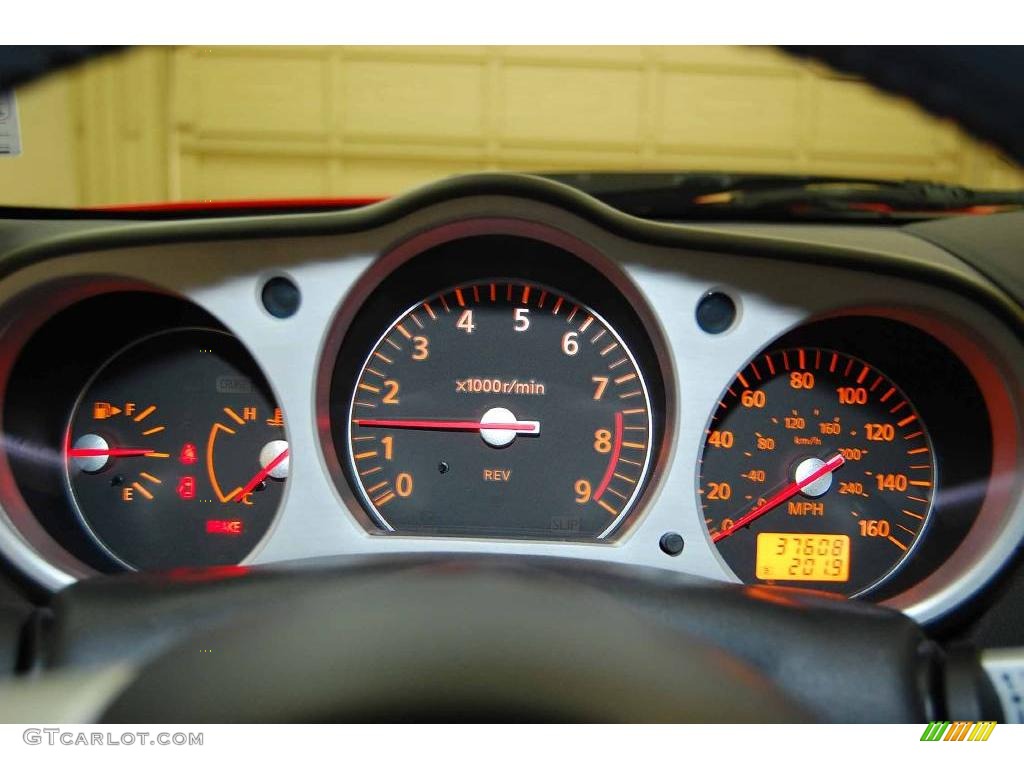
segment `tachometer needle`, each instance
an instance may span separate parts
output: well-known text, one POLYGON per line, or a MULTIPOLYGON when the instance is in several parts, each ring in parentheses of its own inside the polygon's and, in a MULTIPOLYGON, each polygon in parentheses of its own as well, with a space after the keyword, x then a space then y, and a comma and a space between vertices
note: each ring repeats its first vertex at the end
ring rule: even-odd
POLYGON ((449 431, 505 430, 526 434, 535 434, 540 432, 540 425, 538 421, 489 422, 481 421, 455 421, 416 419, 357 419, 353 421, 357 426, 405 429, 415 429, 449 431))
POLYGON ((837 453, 823 464, 816 470, 800 480, 792 482, 742 516, 735 520, 732 526, 726 530, 719 530, 711 535, 712 541, 716 543, 731 535, 773 509, 779 506, 806 488, 843 465, 846 461, 841 453, 837 453))
POLYGON ((289 449, 286 448, 272 460, 255 475, 237 494, 234 498, 235 502, 242 503, 247 495, 252 492, 255 488, 269 476, 273 470, 289 456, 289 449))

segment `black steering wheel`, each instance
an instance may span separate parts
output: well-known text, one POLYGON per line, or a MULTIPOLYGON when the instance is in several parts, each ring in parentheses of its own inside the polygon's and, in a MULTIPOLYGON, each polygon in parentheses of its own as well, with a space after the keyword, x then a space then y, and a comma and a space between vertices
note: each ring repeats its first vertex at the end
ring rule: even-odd
POLYGON ((57 668, 128 659, 135 665, 129 680, 104 706, 102 718, 108 722, 453 721, 662 722, 920 722, 935 719, 984 719, 998 704, 974 655, 951 660, 908 617, 888 609, 800 590, 748 587, 686 578, 649 569, 542 558, 402 556, 254 570, 228 569, 107 577, 80 582, 56 596, 45 655, 57 668))

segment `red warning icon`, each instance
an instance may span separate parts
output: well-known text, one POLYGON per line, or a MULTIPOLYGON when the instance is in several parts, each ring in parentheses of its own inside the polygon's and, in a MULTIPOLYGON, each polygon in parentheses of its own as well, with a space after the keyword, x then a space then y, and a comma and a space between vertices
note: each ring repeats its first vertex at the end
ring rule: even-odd
POLYGON ((195 478, 192 476, 185 476, 179 479, 176 490, 179 497, 186 500, 195 498, 195 478))
POLYGON ((184 465, 188 465, 195 464, 198 460, 198 453, 195 444, 189 443, 185 443, 182 447, 179 456, 179 461, 184 465))

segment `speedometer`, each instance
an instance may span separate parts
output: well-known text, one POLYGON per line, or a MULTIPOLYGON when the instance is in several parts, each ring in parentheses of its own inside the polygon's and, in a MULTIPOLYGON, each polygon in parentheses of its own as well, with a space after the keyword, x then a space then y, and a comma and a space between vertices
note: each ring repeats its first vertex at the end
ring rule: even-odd
POLYGON ((907 559, 929 522, 936 481, 930 433, 913 403, 887 375, 861 359, 832 349, 804 346, 772 350, 751 361, 730 384, 708 426, 700 470, 699 497, 711 539, 730 568, 743 581, 799 584, 850 595, 863 593, 880 583, 907 559))

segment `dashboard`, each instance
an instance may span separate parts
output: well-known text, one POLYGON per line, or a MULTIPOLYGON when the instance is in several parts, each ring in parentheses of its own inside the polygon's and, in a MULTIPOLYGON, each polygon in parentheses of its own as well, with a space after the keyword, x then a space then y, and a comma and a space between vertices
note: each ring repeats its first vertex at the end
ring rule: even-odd
POLYGON ((489 175, 457 179, 350 213, 163 223, 105 222, 11 242, 0 264, 0 439, 0 555, 21 578, 50 593, 95 575, 208 567, 251 567, 321 558, 409 553, 489 553, 623 563, 755 587, 808 588, 895 607, 920 622, 936 621, 983 593, 1014 559, 1023 538, 1021 308, 998 284, 942 247, 901 228, 732 224, 699 227, 634 220, 556 183, 530 177, 489 175))

